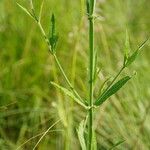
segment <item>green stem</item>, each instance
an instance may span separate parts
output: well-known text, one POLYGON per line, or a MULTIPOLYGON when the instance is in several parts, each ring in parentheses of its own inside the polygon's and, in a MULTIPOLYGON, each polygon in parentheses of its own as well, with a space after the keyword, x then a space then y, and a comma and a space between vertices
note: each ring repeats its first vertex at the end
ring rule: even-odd
POLYGON ((94 22, 93 13, 90 17, 89 15, 89 56, 90 54, 89 59, 89 64, 90 62, 89 67, 89 104, 90 108, 88 114, 89 114, 88 129, 88 150, 91 150, 92 149, 92 145, 93 129, 93 106, 92 108, 93 104, 93 76, 94 66, 93 68, 94 60, 94 22))
POLYGON ((64 71, 64 70, 61 65, 56 55, 57 54, 53 54, 55 60, 59 68, 67 83, 70 88, 74 94, 78 97, 81 102, 83 102, 82 98, 80 96, 74 88, 70 82, 64 71))
POLYGON ((52 53, 50 43, 42 26, 40 22, 38 20, 38 22, 35 20, 37 23, 39 27, 44 38, 46 43, 47 43, 49 50, 54 57, 55 60, 59 68, 59 70, 60 70, 68 85, 71 90, 77 97, 77 99, 78 97, 80 101, 84 103, 82 99, 78 93, 74 88, 68 78, 65 72, 64 71, 64 70, 61 65, 56 55, 57 54, 52 53))

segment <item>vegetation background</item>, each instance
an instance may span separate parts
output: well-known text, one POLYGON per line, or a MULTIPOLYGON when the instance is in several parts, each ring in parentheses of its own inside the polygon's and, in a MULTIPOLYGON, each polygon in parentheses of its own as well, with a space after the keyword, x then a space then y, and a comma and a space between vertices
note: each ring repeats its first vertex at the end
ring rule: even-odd
MULTIPOLYGON (((39 150, 57 149, 74 150, 80 149, 78 140, 76 130, 80 121, 84 119, 85 113, 80 107, 75 104, 67 97, 50 85, 50 81, 55 81, 62 85, 66 84, 64 80, 56 66, 51 56, 38 28, 32 19, 29 18, 16 4, 16 0, 0 0, 0 150, 15 150, 23 143, 29 139, 45 131, 58 120, 61 118, 60 122, 51 129, 38 146, 39 150)), ((98 149, 103 150, 108 149, 121 140, 126 141, 115 149, 121 150, 150 150, 150 117, 149 113, 150 103, 150 52, 147 44, 142 53, 131 67, 125 72, 133 73, 135 69, 138 73, 119 93, 114 96, 107 102, 102 105, 95 113, 95 118, 94 125, 97 135, 98 149)), ((96 91, 98 91, 103 82, 109 77, 113 76, 118 70, 122 62, 124 50, 125 33, 126 27, 130 34, 130 38, 133 51, 147 38, 150 32, 150 0, 97 0, 96 12, 100 16, 96 21, 96 28, 95 32, 96 48, 98 52, 98 63, 101 70, 99 77, 99 83, 96 87, 96 91)), ((57 53, 65 71, 78 91, 83 96, 88 95, 87 88, 88 42, 88 25, 84 2, 84 0, 45 0, 42 23, 46 31, 49 33, 50 23, 50 17, 53 11, 56 16, 57 28, 59 35, 59 41, 57 49, 57 53)), ((40 135, 25 144, 19 149, 26 150, 32 149, 40 138, 40 135)), ((38 15, 40 7, 41 0, 33 1, 38 15)), ((30 4, 25 0, 17 1, 28 8, 30 4)))

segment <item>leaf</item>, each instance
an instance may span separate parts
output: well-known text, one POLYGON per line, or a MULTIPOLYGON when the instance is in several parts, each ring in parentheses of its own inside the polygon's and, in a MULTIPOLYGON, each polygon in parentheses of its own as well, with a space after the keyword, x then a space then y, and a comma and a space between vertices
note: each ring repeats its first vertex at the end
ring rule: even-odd
POLYGON ((86 104, 85 106, 84 104, 85 103, 83 103, 75 96, 74 95, 72 92, 65 88, 53 82, 50 83, 62 91, 63 93, 71 98, 76 102, 85 108, 87 108, 86 104))
POLYGON ((109 149, 110 150, 112 150, 118 146, 125 142, 125 140, 122 140, 118 142, 114 145, 112 145, 114 146, 109 149))
POLYGON ((133 63, 137 57, 140 51, 145 45, 149 39, 149 38, 143 42, 139 47, 131 56, 127 58, 125 65, 125 67, 127 67, 133 63))
POLYGON ((85 125, 85 121, 84 120, 79 124, 79 128, 77 130, 79 140, 82 150, 87 150, 86 147, 84 135, 85 125))
POLYGON ((55 33, 55 17, 53 13, 51 17, 52 29, 52 37, 55 33))
POLYGON ((58 36, 56 35, 54 35, 54 36, 50 38, 50 42, 53 53, 54 52, 56 47, 56 44, 58 40, 58 36))
POLYGON ((96 100, 95 105, 98 106, 102 104, 104 102, 111 96, 121 89, 131 78, 132 77, 127 76, 123 78, 116 83, 109 89, 106 91, 96 100))
POLYGON ((35 19, 31 13, 24 7, 18 3, 16 4, 28 15, 32 18, 35 19))
POLYGON ((106 86, 109 81, 110 81, 111 77, 108 77, 102 84, 100 88, 98 94, 99 92, 98 98, 100 96, 103 91, 104 91, 106 86))
POLYGON ((127 67, 133 63, 137 57, 139 53, 139 50, 137 50, 126 60, 125 67, 127 67))
POLYGON ((56 33, 55 28, 55 18, 54 14, 52 14, 51 21, 51 34, 49 39, 51 46, 53 52, 55 52, 56 46, 58 39, 58 35, 56 35, 55 31, 56 33))

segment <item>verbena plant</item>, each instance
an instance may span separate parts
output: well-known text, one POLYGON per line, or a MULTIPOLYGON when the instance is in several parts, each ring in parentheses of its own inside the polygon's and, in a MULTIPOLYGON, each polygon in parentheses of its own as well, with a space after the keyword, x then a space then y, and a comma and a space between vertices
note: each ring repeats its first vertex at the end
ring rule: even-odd
MULTIPOLYGON (((40 12, 38 17, 35 13, 35 10, 33 5, 32 0, 30 0, 30 6, 31 10, 30 11, 21 5, 17 3, 20 8, 34 20, 37 24, 48 46, 49 50, 49 51, 54 58, 58 67, 59 68, 61 73, 69 87, 69 89, 68 89, 57 84, 53 82, 50 83, 59 89, 65 94, 71 98, 77 103, 87 110, 87 119, 82 121, 79 126, 77 130, 80 143, 83 150, 97 150, 96 137, 93 127, 93 115, 94 109, 95 109, 100 106, 114 94, 120 90, 132 77, 133 76, 126 76, 120 79, 118 79, 118 78, 125 68, 129 67, 135 60, 143 47, 146 43, 148 39, 141 44, 131 55, 130 52, 130 45, 128 32, 126 30, 125 50, 124 59, 122 63, 122 66, 120 70, 109 84, 108 85, 106 81, 103 85, 107 85, 102 87, 98 97, 96 98, 95 99, 93 95, 94 91, 94 83, 96 79, 98 74, 97 67, 97 57, 96 52, 94 48, 94 22, 97 17, 95 14, 95 10, 96 0, 86 0, 87 12, 87 16, 89 24, 89 69, 88 75, 89 81, 89 94, 88 103, 80 96, 76 90, 72 85, 63 68, 57 56, 56 52, 57 48, 58 36, 56 30, 56 25, 55 18, 54 14, 52 14, 51 21, 51 31, 49 35, 45 33, 41 23, 41 19, 43 6, 43 2, 42 1, 40 12)), ((119 142, 114 146, 117 146, 123 142, 119 142)))

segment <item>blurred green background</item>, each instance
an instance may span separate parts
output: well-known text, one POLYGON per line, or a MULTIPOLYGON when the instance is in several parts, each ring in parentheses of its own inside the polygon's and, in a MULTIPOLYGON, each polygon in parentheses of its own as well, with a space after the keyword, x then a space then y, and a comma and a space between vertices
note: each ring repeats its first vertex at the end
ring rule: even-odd
MULTIPOLYGON (((24 13, 16 4, 16 0, 0 0, 0 150, 14 150, 27 140, 45 131, 54 123, 61 118, 61 121, 54 127, 50 131, 41 142, 37 149, 42 150, 76 150, 80 148, 77 136, 76 130, 80 121, 85 119, 86 112, 67 97, 50 85, 50 81, 54 81, 66 87, 67 86, 47 48, 47 47, 35 22, 24 13)), ((132 75, 135 70, 138 74, 119 92, 100 107, 95 113, 95 117, 94 126, 96 130, 98 149, 103 150, 107 150, 119 141, 124 140, 126 141, 115 149, 121 150, 150 150, 150 117, 149 113, 150 103, 150 61, 149 42, 144 48, 142 53, 131 67, 125 70, 124 74, 132 75)), ((126 27, 130 34, 132 52, 149 36, 150 30, 150 0, 97 0, 96 12, 101 17, 95 21, 96 48, 98 52, 98 65, 102 70, 99 76, 98 84, 96 86, 95 95, 104 81, 110 76, 114 76, 119 69, 122 63, 126 27)), ((57 28, 59 35, 59 41, 57 49, 57 54, 63 67, 72 83, 81 95, 87 98, 88 94, 87 84, 88 48, 88 25, 84 2, 84 0, 45 0, 42 18, 42 24, 46 32, 49 33, 50 23, 50 17, 53 11, 56 16, 57 28)), ((25 144, 20 149, 25 150, 29 150, 33 148, 40 137, 39 135, 25 144)), ((37 16, 38 14, 42 0, 34 1, 37 16)), ((18 0, 19 3, 29 9, 29 2, 26 0, 18 0)))

